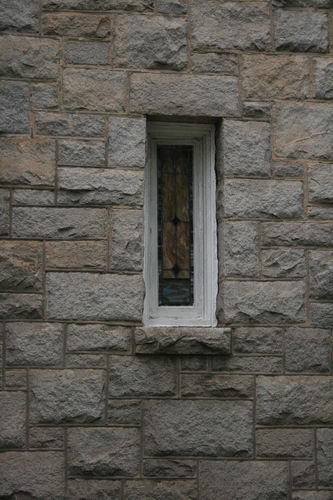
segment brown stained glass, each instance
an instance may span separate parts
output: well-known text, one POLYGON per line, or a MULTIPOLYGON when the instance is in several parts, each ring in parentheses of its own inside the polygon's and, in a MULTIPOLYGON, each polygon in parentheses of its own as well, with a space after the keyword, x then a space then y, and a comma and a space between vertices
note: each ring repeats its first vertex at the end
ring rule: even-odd
POLYGON ((192 159, 193 155, 192 146, 159 145, 157 149, 158 167, 158 237, 159 305, 193 305, 193 226, 192 203, 192 159))

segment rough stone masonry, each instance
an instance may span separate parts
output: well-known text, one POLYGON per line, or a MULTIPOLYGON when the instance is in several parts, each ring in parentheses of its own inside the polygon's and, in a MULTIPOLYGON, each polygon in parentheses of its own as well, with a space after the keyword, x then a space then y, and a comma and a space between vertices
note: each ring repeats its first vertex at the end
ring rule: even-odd
POLYGON ((272 0, 268 1, 180 0, 0 0, 0 331, 2 354, 0 405, 0 499, 13 500, 333 500, 333 388, 332 365, 333 282, 333 0, 272 0), (143 280, 143 209, 147 119, 216 123, 219 290, 217 304, 218 328, 142 328, 143 280))

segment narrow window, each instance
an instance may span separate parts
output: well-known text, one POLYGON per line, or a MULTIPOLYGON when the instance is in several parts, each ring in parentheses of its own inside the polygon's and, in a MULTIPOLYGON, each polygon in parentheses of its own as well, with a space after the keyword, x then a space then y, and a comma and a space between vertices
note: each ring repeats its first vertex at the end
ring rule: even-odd
POLYGON ((159 326, 214 326, 216 322, 215 312, 217 288, 217 256, 215 203, 214 134, 214 126, 208 125, 150 123, 148 129, 149 152, 146 172, 145 215, 145 255, 144 276, 146 287, 146 294, 144 312, 144 324, 159 326))

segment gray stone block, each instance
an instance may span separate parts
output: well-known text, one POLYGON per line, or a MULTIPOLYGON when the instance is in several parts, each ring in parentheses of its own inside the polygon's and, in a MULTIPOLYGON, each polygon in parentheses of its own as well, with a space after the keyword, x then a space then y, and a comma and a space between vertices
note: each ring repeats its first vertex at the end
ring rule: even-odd
POLYGON ((97 169, 79 168, 75 169, 75 176, 72 168, 62 168, 58 170, 59 180, 59 189, 58 200, 59 204, 82 205, 103 205, 107 204, 118 205, 138 206, 143 205, 144 171, 133 171, 113 169, 97 169))
POLYGON ((333 487, 333 471, 332 467, 333 455, 333 429, 317 429, 317 441, 316 445, 317 451, 318 482, 319 486, 324 487, 333 487))
POLYGON ((241 462, 235 461, 208 461, 204 462, 200 462, 200 500, 215 500, 219 497, 221 492, 223 492, 223 500, 263 500, 283 500, 287 498, 289 490, 288 465, 286 462, 248 461, 241 462))
POLYGON ((267 50, 271 47, 270 26, 269 12, 268 5, 264 3, 256 4, 249 2, 234 2, 222 3, 217 0, 211 1, 207 4, 205 0, 195 0, 191 5, 191 41, 193 49, 205 50, 209 49, 232 50, 267 50))
POLYGON ((196 73, 221 73, 233 75, 237 75, 238 71, 238 65, 237 58, 235 54, 225 54, 217 52, 202 53, 198 53, 194 52, 191 56, 191 70, 196 73))
POLYGON ((120 117, 109 117, 108 140, 108 166, 111 167, 121 166, 128 167, 144 167, 146 162, 146 121, 145 117, 136 118, 120 117))
POLYGON ((0 189, 0 234, 1 236, 5 236, 9 235, 9 211, 10 193, 9 189, 0 189))
POLYGON ((35 127, 37 135, 70 136, 95 137, 104 137, 105 121, 104 117, 95 115, 90 116, 85 114, 84 115, 60 113, 42 112, 37 112, 35 115, 35 127))
POLYGON ((329 300, 333 299, 333 251, 310 251, 309 255, 310 277, 310 287, 309 292, 310 298, 321 300, 329 300))
POLYGON ((327 14, 322 12, 304 11, 299 10, 293 11, 276 10, 275 15, 275 46, 277 51, 300 52, 326 52, 328 48, 328 27, 327 14))
POLYGON ((54 79, 59 77, 60 69, 59 59, 60 49, 59 41, 50 39, 8 35, 0 38, 0 76, 15 78, 54 79))
POLYGON ((309 200, 310 203, 333 203, 333 164, 310 164, 308 168, 308 178, 309 200))
POLYGON ((303 214, 303 183, 298 181, 254 180, 249 180, 225 179, 224 208, 226 217, 249 218, 279 218, 284 219, 297 218, 301 218, 303 214))
POLYGON ((29 134, 29 122, 30 118, 29 113, 29 89, 27 83, 19 82, 2 81, 0 84, 0 133, 16 134, 14 133, 29 134))
POLYGON ((278 282, 229 281, 224 283, 224 313, 225 321, 229 323, 263 323, 274 324, 295 323, 304 322, 306 318, 305 302, 305 287, 303 282, 294 282, 290 281, 278 282))
POLYGON ((106 270, 107 258, 107 241, 77 241, 73 242, 67 241, 46 241, 46 269, 77 269, 90 270, 97 269, 106 270))
POLYGON ((221 241, 219 248, 220 275, 228 277, 236 276, 249 277, 259 277, 259 244, 258 240, 259 232, 259 224, 251 222, 230 222, 226 221, 221 224, 222 228, 221 235, 221 241))
POLYGON ((64 452, 43 452, 25 453, 9 452, 0 454, 0 496, 4 498, 14 498, 22 492, 26 498, 33 498, 37 500, 64 500, 65 497, 64 452))
POLYGON ((58 86, 53 84, 40 83, 32 84, 32 104, 35 109, 49 109, 58 108, 59 104, 58 86))
POLYGON ((130 112, 142 114, 165 115, 210 116, 239 116, 238 101, 239 91, 237 78, 232 76, 202 75, 139 73, 133 73, 130 78, 130 112))
POLYGON ((95 65, 106 65, 110 64, 110 44, 106 43, 93 43, 69 41, 65 45, 65 56, 66 62, 70 64, 95 65))
POLYGON ((73 428, 68 430, 68 473, 72 476, 137 476, 139 472, 140 450, 140 433, 139 429, 129 428, 73 428))
POLYGON ((15 184, 33 186, 54 186, 55 182, 55 141, 48 139, 32 139, 20 137, 21 138, 2 138, 0 141, 1 167, 0 176, 0 182, 6 184, 15 184))
POLYGON ((122 72, 116 72, 106 69, 65 68, 63 71, 63 79, 62 96, 64 108, 71 111, 96 111, 122 113, 125 112, 126 100, 126 74, 122 72))
POLYGON ((314 72, 314 97, 321 99, 329 99, 333 98, 333 58, 313 58, 314 72))
POLYGON ((333 500, 333 492, 329 491, 296 491, 292 493, 292 499, 295 500, 333 500))
POLYGON ((103 370, 30 370, 30 423, 35 424, 51 424, 55 425, 67 423, 85 424, 89 423, 92 424, 101 422, 103 420, 105 411, 105 376, 103 370))
POLYGON ((142 357, 120 356, 111 356, 109 366, 109 397, 131 397, 172 396, 176 395, 176 359, 168 357, 142 357))
POLYGON ((145 11, 151 12, 154 8, 153 0, 78 0, 43 0, 43 8, 49 10, 62 10, 66 9, 82 11, 83 10, 115 10, 136 11, 140 12, 145 11))
POLYGON ((329 330, 292 328, 288 328, 285 333, 285 367, 287 372, 330 372, 330 357, 331 335, 329 330))
MULTIPOLYGON (((56 13, 42 13, 42 34, 51 36, 70 37, 91 38, 103 40, 110 38, 111 26, 110 17, 106 14, 80 14, 65 12, 60 14, 56 13)), ((68 9, 68 2, 66 2, 67 5, 63 8, 68 9)))
POLYGON ((143 268, 143 243, 144 237, 143 214, 143 210, 113 210, 111 213, 111 230, 109 255, 110 263, 110 270, 118 271, 141 271, 143 268))
POLYGON ((20 449, 26 447, 26 415, 27 409, 26 394, 23 392, 2 392, 0 394, 0 449, 8 448, 13 449, 20 449))
POLYGON ((244 102, 243 103, 243 116, 246 118, 252 119, 256 119, 269 120, 271 115, 271 107, 270 103, 260 102, 246 101, 244 102))
POLYGON ((331 327, 333 323, 333 303, 311 303, 311 323, 316 326, 324 326, 331 327))
POLYGON ((244 97, 251 99, 304 99, 310 97, 309 78, 309 63, 307 58, 303 56, 255 55, 243 55, 243 74, 242 84, 244 97))
POLYGON ((184 371, 207 371, 207 357, 205 356, 198 356, 189 355, 185 356, 182 356, 180 361, 181 363, 181 370, 184 371))
POLYGON ((151 400, 144 403, 144 454, 152 456, 182 456, 233 457, 251 457, 253 452, 252 422, 253 416, 252 401, 209 401, 199 400, 157 401, 151 400))
POLYGON ((232 398, 253 398, 254 394, 253 378, 249 376, 226 375, 214 374, 182 374, 180 382, 180 396, 185 397, 232 398))
POLYGON ((213 371, 228 372, 263 373, 282 373, 282 357, 258 356, 234 356, 230 357, 221 357, 212 359, 211 364, 213 371))
POLYGON ((306 275, 305 254, 303 250, 266 249, 268 250, 262 250, 262 270, 263 276, 275 278, 282 278, 303 277, 306 275))
POLYGON ((2 240, 0 243, 0 290, 9 291, 32 291, 42 292, 42 243, 37 242, 9 241, 2 240))
POLYGON ((43 238, 54 238, 58 239, 71 238, 104 238, 106 235, 106 210, 101 209, 61 208, 28 207, 24 208, 13 208, 13 236, 18 237, 43 238))
POLYGON ((144 292, 143 281, 141 275, 127 275, 87 273, 47 273, 46 281, 47 299, 47 315, 48 319, 88 320, 114 320, 141 321, 142 315, 144 292))
POLYGON ((308 219, 329 220, 333 220, 333 213, 332 206, 328 207, 329 208, 324 207, 308 206, 307 209, 307 217, 308 219))
POLYGON ((62 363, 63 341, 63 325, 55 323, 8 323, 6 329, 6 364, 9 366, 58 366, 62 363))
POLYGON ((303 177, 303 165, 302 163, 294 162, 273 162, 272 167, 272 172, 274 177, 290 177, 294 178, 299 177, 303 177))
POLYGON ((223 144, 224 160, 223 173, 229 175, 262 176, 267 177, 270 173, 270 166, 269 162, 270 156, 269 150, 270 136, 270 124, 251 121, 247 122, 233 121, 227 120, 223 122, 223 144))
POLYGON ((314 430, 310 429, 271 429, 267 430, 263 429, 258 429, 256 432, 256 438, 257 456, 267 458, 288 458, 292 457, 299 458, 313 457, 314 453, 314 430))
MULTIPOLYGON (((303 461, 291 461, 291 472, 292 488, 295 489, 301 488, 302 489, 314 489, 316 486, 316 471, 315 462, 303 461)), ((305 493, 305 495, 314 493, 316 492, 302 492, 302 494, 305 493)), ((297 494, 295 491, 295 495, 297 499, 297 494)), ((306 500, 307 496, 302 499, 306 500)), ((315 500, 314 496, 311 500, 315 500)), ((309 500, 312 498, 311 497, 307 499, 309 500)), ((298 499, 301 500, 301 498, 298 499)))
POLYGON ((233 350, 235 353, 254 354, 254 353, 261 354, 282 354, 283 344, 283 333, 282 328, 271 328, 259 327, 255 328, 247 327, 238 327, 233 330, 233 350))
POLYGON ((0 318, 4 320, 7 319, 13 320, 18 319, 42 319, 42 296, 38 294, 14 293, 16 294, 4 293, 0 293, 0 318))
POLYGON ((0 32, 38 33, 39 30, 38 25, 38 0, 2 0, 0 7, 0 32))
POLYGON ((106 368, 107 365, 106 356, 102 354, 95 354, 91 355, 87 354, 68 354, 66 357, 66 367, 69 368, 106 368))
POLYGON ((275 7, 312 7, 314 4, 314 0, 273 0, 271 4, 275 7))
POLYGON ((142 480, 140 481, 126 481, 124 484, 124 500, 198 500, 197 486, 196 481, 156 481, 142 480))
POLYGON ((54 205, 54 191, 37 189, 36 190, 32 189, 15 189, 13 193, 13 204, 20 205, 32 205, 36 206, 54 205))
POLYGON ((116 16, 114 26, 115 67, 124 68, 162 69, 177 70, 183 70, 187 65, 188 52, 187 47, 187 20, 182 18, 170 18, 162 16, 134 16, 125 14, 121 16, 116 16))
POLYGON ((122 352, 121 353, 129 352, 131 348, 132 338, 131 328, 119 326, 115 326, 99 324, 88 324, 84 325, 76 324, 69 324, 67 328, 67 350, 70 352, 93 351, 122 352))
POLYGON ((27 370, 25 369, 15 370, 10 370, 6 369, 5 376, 5 385, 6 389, 16 389, 14 390, 22 389, 26 390, 27 388, 27 370))
POLYGON ((68 480, 68 495, 71 500, 121 500, 121 482, 113 480, 103 480, 73 479, 68 480))
MULTIPOLYGON (((71 140, 59 140, 59 144, 58 163, 60 164, 72 166, 83 166, 100 167, 105 166, 105 141, 71 140)), ((74 171, 72 175, 75 175, 74 171)))
POLYGON ((158 327, 146 327, 140 328, 136 327, 134 335, 136 348, 136 354, 226 354, 230 353, 231 330, 226 328, 204 328, 178 327, 174 328, 158 327))
POLYGON ((333 224, 325 223, 321 224, 316 222, 276 222, 271 223, 262 223, 262 245, 295 246, 317 246, 328 247, 333 246, 333 224))
POLYGON ((185 478, 196 477, 197 473, 197 469, 196 462, 191 460, 165 459, 153 459, 149 460, 143 460, 143 474, 145 477, 158 478, 160 479, 165 478, 185 478))
POLYGON ((41 449, 45 450, 50 449, 64 449, 64 429, 60 428, 42 427, 31 427, 29 434, 29 447, 33 449, 41 449))
POLYGON ((158 11, 159 13, 175 15, 185 15, 187 12, 187 5, 186 0, 160 0, 158 6, 158 11))
POLYGON ((129 400, 120 399, 118 400, 108 400, 108 425, 124 425, 141 426, 141 400, 135 400, 131 399, 129 400))
POLYGON ((274 153, 277 157, 301 159, 301 158, 310 159, 316 158, 325 160, 333 157, 333 107, 322 103, 309 103, 305 104, 297 103, 291 104, 278 104, 273 107, 273 114, 275 121, 274 148, 274 153))
POLYGON ((331 409, 331 400, 333 393, 333 381, 330 376, 289 376, 269 377, 259 376, 257 379, 257 406, 256 410, 257 424, 262 425, 332 425, 333 419, 333 415, 331 409))

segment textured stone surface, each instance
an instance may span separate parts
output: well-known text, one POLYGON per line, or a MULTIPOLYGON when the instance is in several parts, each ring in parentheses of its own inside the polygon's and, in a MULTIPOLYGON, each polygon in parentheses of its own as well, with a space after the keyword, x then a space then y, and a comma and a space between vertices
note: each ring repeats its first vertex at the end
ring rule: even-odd
POLYGON ((105 165, 105 143, 101 141, 95 142, 96 141, 78 140, 59 140, 59 146, 58 163, 61 164, 73 166, 84 166, 99 167, 105 165))
POLYGON ((42 243, 37 242, 3 241, 0 241, 0 290, 24 291, 37 292, 42 291, 42 243))
POLYGON ((186 14, 187 10, 187 4, 185 0, 160 0, 158 5, 158 9, 159 13, 176 15, 177 14, 181 15, 182 14, 186 14))
POLYGON ((213 371, 228 372, 262 373, 282 373, 282 357, 254 356, 234 356, 232 357, 221 357, 212 359, 211 365, 213 371))
POLYGON ((285 363, 286 371, 293 372, 328 372, 330 369, 330 355, 331 335, 329 330, 292 328, 288 328, 285 334, 285 363))
POLYGON ((292 57, 280 56, 252 55, 245 55, 243 58, 243 93, 245 98, 256 99, 283 99, 295 98, 300 99, 308 98, 310 94, 309 83, 309 65, 307 57, 296 56, 292 57))
POLYGON ((81 10, 114 10, 137 11, 139 12, 147 10, 149 12, 153 10, 153 0, 144 1, 146 0, 43 0, 43 9, 56 10, 71 9, 80 11, 81 10))
POLYGON ((80 428, 68 430, 68 470, 70 475, 83 476, 136 476, 139 471, 140 441, 140 431, 137 429, 113 428, 115 429, 101 428, 80 428))
POLYGON ((42 315, 42 296, 35 294, 14 293, 16 294, 4 293, 0 293, 0 319, 41 319, 42 315))
POLYGON ((254 394, 253 381, 252 377, 242 376, 211 374, 184 374, 181 376, 180 393, 182 397, 202 397, 235 398, 252 398, 254 394))
POLYGON ((333 299, 333 251, 310 251, 309 256, 309 270, 310 284, 309 293, 311 298, 319 300, 329 300, 333 299))
POLYGON ((269 120, 271 113, 271 105, 268 103, 262 102, 244 101, 243 104, 243 115, 245 118, 256 119, 262 119, 269 120))
POLYGON ((299 458, 312 457, 314 453, 314 431, 310 429, 276 429, 268 430, 260 429, 256 431, 256 436, 257 456, 268 458, 287 458, 294 457, 299 458))
POLYGON ((98 423, 103 419, 105 406, 104 399, 105 376, 102 370, 71 370, 30 370, 30 423, 39 424, 88 423, 98 423))
POLYGON ((110 167, 119 166, 131 167, 130 166, 144 167, 146 158, 146 122, 145 117, 139 118, 115 117, 109 117, 108 140, 108 162, 110 167))
POLYGON ((145 397, 156 396, 174 396, 176 393, 176 359, 167 357, 142 357, 118 356, 114 356, 110 359, 109 374, 109 397, 137 397, 141 396, 145 397))
POLYGON ((198 356, 188 355, 186 356, 182 356, 180 361, 181 363, 181 370, 184 371, 206 371, 207 369, 207 357, 205 356, 198 356))
POLYGON ((6 370, 5 377, 5 385, 6 389, 26 389, 27 387, 27 371, 26 369, 14 370, 6 370))
POLYGON ((332 468, 333 454, 333 429, 318 429, 317 434, 317 450, 318 472, 318 485, 325 487, 332 487, 333 483, 333 472, 332 468))
POLYGON ((154 459, 150 460, 143 460, 143 475, 147 477, 156 478, 178 478, 195 477, 197 472, 196 467, 196 462, 188 460, 168 459, 154 459))
POLYGON ((59 14, 55 13, 42 13, 42 31, 43 35, 77 37, 90 38, 105 39, 110 36, 111 28, 110 17, 104 14, 98 15, 86 14, 64 13, 59 14))
POLYGON ((272 168, 273 176, 276 177, 293 177, 291 178, 298 177, 303 177, 303 165, 302 163, 294 162, 275 162, 272 164, 272 168))
POLYGON ((29 438, 29 444, 30 448, 37 449, 64 449, 64 430, 61 428, 37 427, 34 427, 30 429, 29 438))
POLYGON ((327 14, 323 13, 307 11, 288 11, 278 10, 275 14, 275 42, 276 50, 280 51, 309 52, 325 52, 328 47, 328 35, 327 14))
POLYGON ((95 137, 103 137, 104 135, 105 122, 104 118, 100 116, 95 116, 59 113, 44 112, 35 113, 35 126, 37 135, 70 136, 95 137))
POLYGON ((0 395, 0 449, 8 448, 12 449, 17 448, 24 448, 26 443, 26 394, 23 392, 1 392, 0 395))
POLYGON ((201 116, 239 116, 238 97, 239 92, 237 78, 229 76, 178 75, 174 74, 137 74, 133 73, 130 79, 131 88, 130 93, 130 111, 135 113, 146 114, 201 116))
POLYGON ((292 246, 296 245, 305 246, 316 246, 329 247, 333 246, 333 224, 326 223, 322 224, 309 222, 307 223, 280 222, 278 223, 267 223, 262 224, 262 245, 269 245, 292 246))
POLYGON ((50 109, 57 108, 59 104, 58 86, 53 84, 41 83, 37 83, 32 85, 32 99, 33 105, 35 109, 50 109))
POLYGON ((3 236, 7 236, 9 233, 9 209, 10 193, 9 189, 0 189, 0 235, 3 236))
POLYGON ((8 323, 6 329, 6 363, 10 366, 58 366, 62 363, 63 340, 63 325, 55 323, 8 323))
POLYGON ((321 99, 331 99, 333 96, 333 58, 314 58, 313 62, 314 66, 314 96, 321 99))
POLYGON ((82 64, 105 65, 109 64, 110 60, 110 45, 106 43, 98 43, 76 42, 67 42, 65 46, 65 56, 67 63, 72 64, 82 64))
POLYGON ((202 0, 195 0, 191 6, 191 24, 192 30, 191 34, 192 46, 195 49, 215 49, 226 50, 230 49, 251 50, 268 50, 271 44, 270 35, 270 25, 268 4, 263 3, 257 4, 249 2, 232 2, 222 3, 217 0, 214 0, 208 3, 202 0))
POLYGON ((329 207, 323 207, 309 206, 307 209, 307 215, 308 219, 333 220, 333 211, 331 206, 329 207))
POLYGON ((333 158, 333 106, 329 106, 321 103, 309 103, 305 104, 297 103, 291 104, 279 104, 274 107, 273 113, 275 117, 274 153, 277 157, 288 158, 309 158, 328 159, 333 158))
POLYGON ((0 133, 29 133, 29 88, 27 83, 2 81, 0 84, 0 133))
POLYGON ((82 325, 78 324, 69 324, 67 330, 67 350, 71 352, 92 351, 128 352, 130 350, 132 337, 130 328, 118 326, 114 326, 99 324, 82 325))
POLYGON ((40 452, 30 453, 26 452, 22 453, 8 452, 0 455, 0 496, 4 498, 31 498, 38 500, 63 500, 65 497, 64 455, 62 452, 40 452), (20 471, 19 475, 16 471, 20 471))
POLYGON ((151 401, 144 404, 144 453, 148 455, 157 456, 227 456, 231 457, 238 456, 248 457, 252 456, 252 403, 248 401, 206 401, 202 400, 192 401, 151 401), (163 420, 164 425, 160 426, 163 420))
POLYGON ((331 327, 333 323, 333 303, 311 303, 311 323, 317 326, 326 326, 331 327))
POLYGON ((216 500, 222 491, 225 500, 265 500, 282 500, 287 498, 289 489, 288 466, 286 462, 240 462, 234 461, 230 462, 222 461, 208 461, 204 462, 200 462, 200 500, 216 500))
POLYGON ((310 164, 308 168, 308 179, 309 197, 309 201, 313 203, 333 203, 333 164, 310 164))
POLYGON ((201 53, 197 53, 193 52, 191 59, 191 68, 193 72, 200 73, 223 73, 227 74, 236 75, 238 71, 237 62, 237 57, 233 54, 222 54, 218 52, 201 53))
POLYGON ((111 215, 110 259, 110 269, 117 271, 141 271, 143 267, 143 234, 144 230, 143 223, 143 210, 114 210, 111 215))
POLYGON ((229 323, 238 323, 242 322, 251 323, 268 323, 272 324, 281 323, 294 323, 305 321, 305 307, 304 303, 305 295, 305 288, 303 282, 256 282, 242 281, 232 282, 231 281, 224 284, 224 312, 225 320, 229 323))
POLYGON ((294 250, 272 249, 262 250, 262 272, 264 276, 276 278, 291 277, 304 277, 306 273, 305 255, 304 250, 294 250))
POLYGON ((176 327, 174 328, 144 327, 142 328, 135 328, 135 336, 136 354, 226 354, 230 352, 230 346, 231 334, 230 329, 218 328, 196 328, 176 327))
MULTIPOLYGON (((315 488, 316 484, 316 473, 315 466, 314 462, 304 461, 292 461, 291 463, 292 489, 307 488, 311 489, 315 488)), ((311 500, 315 500, 314 496, 311 500)), ((297 493, 295 493, 296 497, 297 499, 297 493)), ((304 497, 304 500, 308 497, 304 497)), ((301 500, 301 498, 298 499, 301 500)))
POLYGON ((2 0, 0 7, 0 32, 19 32, 38 33, 38 0, 2 0))
POLYGON ((115 18, 114 32, 115 60, 115 67, 126 68, 165 69, 178 70, 184 69, 187 64, 187 20, 180 18, 170 18, 162 16, 142 16, 122 15, 115 18))
POLYGON ((68 496, 73 500, 121 500, 121 482, 113 480, 98 480, 76 479, 72 479, 68 481, 68 496))
POLYGON ((282 354, 283 344, 283 332, 281 328, 268 328, 260 327, 258 328, 240 327, 233 330, 233 348, 234 352, 247 354, 251 353, 266 354, 282 354))
POLYGON ((153 481, 144 480, 140 481, 126 481, 124 488, 124 500, 198 500, 197 485, 195 481, 159 481, 161 482, 153 481))
POLYGON ((122 170, 77 168, 74 176, 72 168, 62 168, 58 170, 60 190, 58 200, 60 204, 86 205, 107 204, 136 206, 143 205, 144 172, 140 171, 132 171, 122 170))
POLYGON ((106 368, 107 364, 106 360, 106 356, 102 354, 91 355, 87 354, 68 354, 66 357, 66 367, 71 368, 106 368))
POLYGON ((59 58, 59 41, 55 40, 11 35, 1 37, 0 42, 0 76, 24 78, 53 79, 58 77, 60 69, 59 58))
POLYGON ((331 377, 321 376, 292 376, 268 377, 257 377, 257 406, 256 415, 258 424, 275 425, 293 425, 297 424, 306 425, 324 424, 331 425, 333 421, 333 417, 331 409, 331 400, 333 392, 333 382, 331 377))
POLYGON ((119 72, 114 72, 104 69, 65 68, 63 74, 63 101, 65 109, 72 110, 98 111, 113 112, 125 112, 125 86, 126 74, 119 72))
POLYGON ((35 205, 33 206, 54 205, 54 191, 37 189, 15 189, 13 193, 13 203, 19 205, 35 205))
POLYGON ((329 491, 294 491, 292 495, 292 499, 295 500, 333 500, 333 492, 329 491))
POLYGON ((133 425, 140 426, 141 422, 141 400, 128 400, 121 399, 117 400, 108 400, 108 424, 113 425, 133 425))
POLYGON ((44 139, 12 138, 2 138, 0 141, 1 167, 0 174, 0 182, 5 183, 36 186, 44 185, 49 186, 53 186, 55 181, 55 144, 54 140, 44 139))
POLYGON ((107 246, 105 241, 77 241, 73 242, 57 241, 46 242, 46 269, 83 269, 87 270, 92 269, 100 269, 105 270, 107 261, 107 246))
POLYGON ((257 223, 247 222, 226 222, 222 222, 222 235, 219 247, 219 251, 221 271, 221 275, 229 277, 235 276, 252 277, 259 277, 259 244, 258 239, 259 231, 259 227, 257 223))
POLYGON ((104 320, 118 320, 141 321, 143 302, 143 281, 141 275, 108 275, 88 273, 48 273, 46 278, 47 300, 47 317, 51 319, 104 320))

